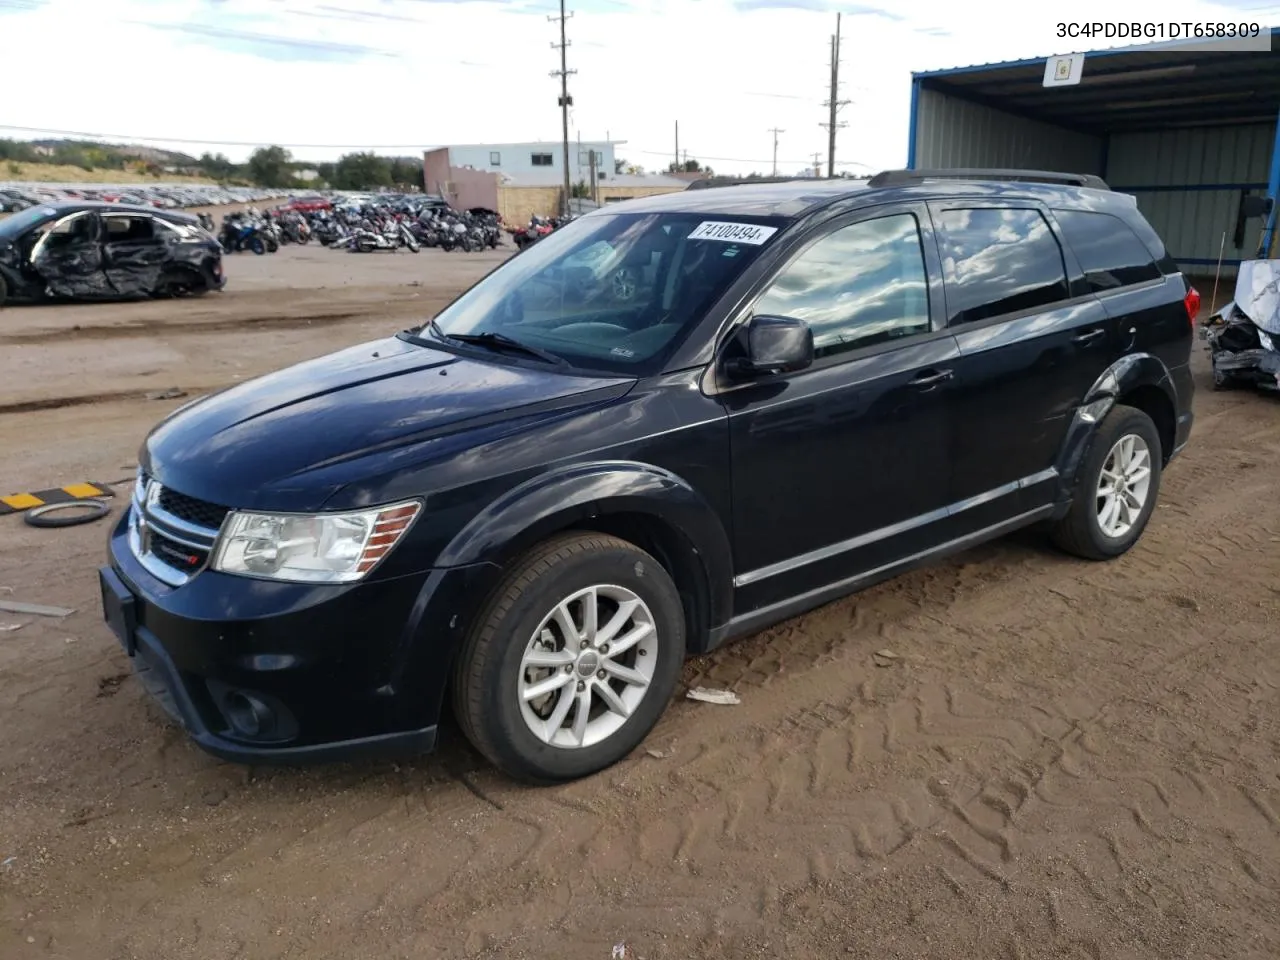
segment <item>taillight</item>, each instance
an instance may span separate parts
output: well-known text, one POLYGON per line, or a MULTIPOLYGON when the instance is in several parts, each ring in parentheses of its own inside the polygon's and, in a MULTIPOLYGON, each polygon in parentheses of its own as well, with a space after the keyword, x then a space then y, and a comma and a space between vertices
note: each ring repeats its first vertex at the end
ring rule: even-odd
POLYGON ((1194 287, 1189 286, 1188 291, 1184 298, 1184 306, 1187 312, 1189 323, 1194 327, 1201 305, 1201 297, 1198 291, 1194 287))

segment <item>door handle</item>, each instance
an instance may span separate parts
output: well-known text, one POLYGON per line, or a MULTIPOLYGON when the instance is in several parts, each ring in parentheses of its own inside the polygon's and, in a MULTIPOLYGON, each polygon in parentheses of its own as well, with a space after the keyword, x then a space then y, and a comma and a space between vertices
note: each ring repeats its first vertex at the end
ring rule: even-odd
POLYGON ((952 370, 943 370, 939 371, 924 371, 909 381, 909 385, 922 389, 930 389, 953 378, 954 374, 952 370))
POLYGON ((1072 342, 1078 345, 1088 345, 1098 340, 1106 335, 1106 330, 1100 329, 1094 329, 1072 337, 1072 342))

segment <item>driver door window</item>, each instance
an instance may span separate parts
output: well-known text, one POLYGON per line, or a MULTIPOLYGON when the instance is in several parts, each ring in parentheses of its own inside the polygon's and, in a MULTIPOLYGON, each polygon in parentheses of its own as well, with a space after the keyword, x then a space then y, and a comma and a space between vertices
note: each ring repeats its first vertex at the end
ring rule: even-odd
POLYGON ((928 287, 920 229, 914 214, 903 213, 853 223, 820 238, 785 267, 755 304, 754 314, 791 317, 807 321, 813 332, 816 358, 820 359, 930 331, 928 287))
POLYGON ((43 247, 46 252, 62 251, 72 247, 95 242, 97 238, 97 219, 91 211, 85 211, 65 218, 54 223, 43 235, 43 247))

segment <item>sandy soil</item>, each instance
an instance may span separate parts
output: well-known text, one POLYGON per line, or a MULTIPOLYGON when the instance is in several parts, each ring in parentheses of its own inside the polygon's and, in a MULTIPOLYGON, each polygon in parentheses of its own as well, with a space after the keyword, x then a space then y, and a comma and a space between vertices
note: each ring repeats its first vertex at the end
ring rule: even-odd
MULTIPOLYGON (((95 580, 106 524, 46 532, 0 517, 0 596, 76 608, 66 620, 1 615, 0 666, 0 957, 94 958, 610 958, 619 942, 642 958, 1236 958, 1280 956, 1280 660, 1275 641, 1280 602, 1280 405, 1264 396, 1210 393, 1202 363, 1194 443, 1166 475, 1161 505, 1138 549, 1114 564, 1065 559, 1030 534, 999 542, 840 602, 689 664, 683 681, 736 689, 739 707, 676 701, 642 750, 604 775, 559 789, 525 789, 500 778, 450 733, 437 755, 413 763, 252 772, 209 759, 159 719, 98 616, 95 580)), ((0 487, 16 490, 127 476, 144 430, 181 399, 149 402, 138 395, 172 386, 199 391, 405 326, 494 264, 494 255, 346 255, 315 249, 232 259, 227 293, 195 302, 3 311, 0 323, 0 487)))

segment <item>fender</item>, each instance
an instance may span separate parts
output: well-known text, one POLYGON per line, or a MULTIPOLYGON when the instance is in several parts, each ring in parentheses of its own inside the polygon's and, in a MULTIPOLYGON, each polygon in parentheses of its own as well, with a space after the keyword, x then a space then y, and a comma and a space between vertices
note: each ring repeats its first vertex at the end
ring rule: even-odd
POLYGON ((1083 403, 1077 408, 1058 455, 1056 469, 1060 479, 1059 500, 1069 500, 1075 483, 1076 474, 1088 451, 1100 423, 1124 394, 1143 386, 1155 386, 1162 390, 1176 411, 1178 407, 1177 391, 1168 368, 1159 358, 1147 353, 1133 353, 1125 356, 1113 363, 1094 383, 1086 393, 1083 403))
POLYGON ((683 479, 664 468, 633 461, 606 461, 577 464, 539 475, 510 490, 477 514, 442 551, 434 567, 445 568, 487 562, 501 564, 557 531, 577 522, 611 514, 630 513, 647 515, 659 521, 686 540, 706 576, 708 622, 711 627, 728 621, 732 608, 732 556, 728 536, 715 510, 683 479))

